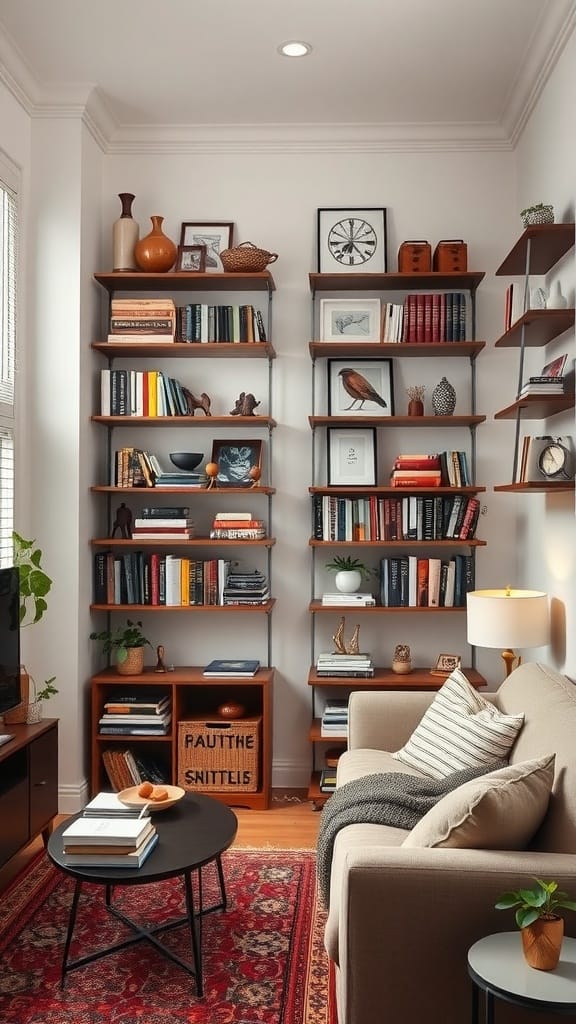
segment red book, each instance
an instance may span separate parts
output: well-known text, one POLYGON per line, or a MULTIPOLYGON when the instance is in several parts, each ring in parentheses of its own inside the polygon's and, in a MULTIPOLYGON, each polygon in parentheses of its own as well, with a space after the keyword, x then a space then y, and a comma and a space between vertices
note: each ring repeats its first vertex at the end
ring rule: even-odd
POLYGON ((417 607, 428 607, 428 594, 429 572, 429 561, 425 558, 419 558, 417 562, 417 607))
POLYGON ((425 330, 425 302, 426 296, 419 292, 415 297, 416 310, 415 341, 420 343, 426 341, 425 330))
POLYGON ((160 603, 159 596, 159 575, 160 555, 157 553, 152 553, 150 557, 150 576, 151 598, 151 605, 157 605, 160 603))
POLYGON ((441 327, 441 317, 442 295, 438 294, 432 294, 432 301, 431 326, 431 342, 439 342, 443 340, 443 337, 441 327))
POLYGON ((426 342, 433 342, 432 331, 432 321, 433 299, 436 297, 431 294, 426 294, 423 296, 424 304, 424 335, 422 340, 426 342))

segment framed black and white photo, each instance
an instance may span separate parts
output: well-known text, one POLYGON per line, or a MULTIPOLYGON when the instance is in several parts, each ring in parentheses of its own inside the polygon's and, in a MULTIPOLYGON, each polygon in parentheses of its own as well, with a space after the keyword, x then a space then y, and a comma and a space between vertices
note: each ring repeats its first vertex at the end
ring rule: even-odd
POLYGON ((206 245, 179 245, 176 264, 175 271, 186 272, 201 273, 205 271, 206 255, 206 245))
POLYGON ((328 428, 327 473, 329 486, 376 486, 376 428, 334 428, 328 428))
POLYGON ((461 668, 461 656, 456 654, 446 653, 439 654, 435 665, 431 670, 431 674, 436 675, 448 676, 456 669, 461 668))
POLYGON ((181 222, 180 246, 185 247, 201 245, 206 246, 205 267, 206 272, 223 272, 223 267, 220 257, 222 250, 232 247, 234 224, 229 222, 181 222))
POLYGON ((233 439, 235 440, 213 440, 211 461, 219 466, 215 481, 217 487, 252 487, 259 478, 251 474, 252 468, 261 471, 262 457, 262 440, 233 439))
POLYGON ((320 340, 325 341, 339 342, 359 341, 380 343, 381 337, 381 301, 377 298, 367 298, 365 299, 321 299, 320 304, 320 340))
POLYGON ((387 253, 386 208, 349 207, 317 209, 317 233, 318 273, 382 273, 387 271, 387 253))
POLYGON ((394 416, 393 375, 393 361, 389 359, 348 358, 346 359, 330 359, 327 364, 328 376, 328 414, 332 416, 394 416))

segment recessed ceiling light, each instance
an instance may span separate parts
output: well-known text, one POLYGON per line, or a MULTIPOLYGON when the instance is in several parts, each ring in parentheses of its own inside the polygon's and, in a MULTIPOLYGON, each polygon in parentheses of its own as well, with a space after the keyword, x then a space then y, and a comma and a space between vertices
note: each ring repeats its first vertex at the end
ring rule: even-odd
POLYGON ((306 42, 298 41, 289 41, 282 44, 278 47, 278 52, 282 55, 289 57, 302 57, 308 55, 312 50, 312 46, 306 42))

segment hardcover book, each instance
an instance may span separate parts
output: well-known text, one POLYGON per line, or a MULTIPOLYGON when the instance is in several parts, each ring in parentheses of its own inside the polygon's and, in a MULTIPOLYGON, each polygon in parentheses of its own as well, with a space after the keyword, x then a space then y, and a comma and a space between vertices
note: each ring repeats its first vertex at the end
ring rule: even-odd
POLYGON ((220 676, 225 677, 254 676, 258 670, 260 666, 259 660, 253 659, 238 659, 234 660, 222 659, 214 659, 207 665, 203 671, 203 676, 220 676))

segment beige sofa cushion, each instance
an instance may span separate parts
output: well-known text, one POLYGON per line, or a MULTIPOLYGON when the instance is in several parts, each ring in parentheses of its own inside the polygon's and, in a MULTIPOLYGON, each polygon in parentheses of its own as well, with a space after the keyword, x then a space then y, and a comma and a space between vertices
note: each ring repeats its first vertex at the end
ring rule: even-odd
POLYGON ((429 811, 411 831, 402 845, 409 847, 434 847, 519 850, 526 847, 539 827, 547 811, 554 778, 555 755, 551 754, 528 762, 511 765, 466 783, 444 797, 429 811))
POLYGON ((461 769, 478 766, 506 758, 523 724, 523 714, 509 715, 503 714, 494 705, 480 696, 461 671, 457 669, 446 680, 406 744, 392 755, 418 771, 434 778, 442 778, 461 769))
POLYGON ((376 749, 358 748, 343 752, 338 760, 337 773, 337 785, 341 786, 345 783, 361 778, 367 775, 392 772, 401 774, 421 776, 423 774, 394 758, 391 753, 376 749))

